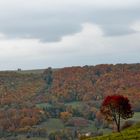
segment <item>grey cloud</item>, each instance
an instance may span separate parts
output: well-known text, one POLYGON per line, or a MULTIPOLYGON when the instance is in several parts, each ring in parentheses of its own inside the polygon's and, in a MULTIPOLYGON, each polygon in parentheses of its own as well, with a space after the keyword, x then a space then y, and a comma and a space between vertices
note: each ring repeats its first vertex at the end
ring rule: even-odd
POLYGON ((33 10, 29 8, 27 10, 26 8, 22 9, 13 9, 8 13, 4 14, 4 10, 0 15, 0 32, 6 35, 6 37, 11 38, 37 38, 41 40, 42 41, 48 42, 52 42, 59 41, 64 36, 73 34, 81 31, 81 24, 85 22, 91 22, 99 24, 101 26, 105 33, 105 35, 111 36, 116 35, 123 35, 133 33, 134 31, 129 27, 132 22, 140 19, 139 15, 140 11, 138 7, 134 7, 130 9, 108 9, 95 8, 95 9, 91 6, 80 6, 82 7, 74 6, 58 8, 57 7, 53 9, 48 9, 43 6, 43 9, 33 9, 33 10))
POLYGON ((102 10, 102 12, 98 11, 96 15, 95 20, 97 24, 101 25, 101 26, 105 33, 105 35, 112 36, 125 35, 129 34, 134 33, 134 29, 133 31, 130 27, 130 24, 134 22, 135 21, 140 19, 140 17, 138 13, 140 13, 140 9, 136 8, 137 9, 119 9, 115 10, 117 9, 111 10, 102 10))
POLYGON ((112 36, 123 35, 132 34, 130 33, 134 33, 136 32, 127 26, 129 25, 125 26, 127 25, 120 25, 117 24, 113 25, 109 26, 111 25, 103 25, 103 29, 105 30, 104 33, 105 31, 105 35, 112 36))

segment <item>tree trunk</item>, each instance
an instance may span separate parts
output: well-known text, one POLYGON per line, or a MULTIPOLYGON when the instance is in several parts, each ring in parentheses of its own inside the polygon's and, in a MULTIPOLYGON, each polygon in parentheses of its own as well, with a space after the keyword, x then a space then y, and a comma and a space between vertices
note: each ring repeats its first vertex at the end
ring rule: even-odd
POLYGON ((119 114, 117 126, 117 131, 120 132, 120 112, 119 114))
POLYGON ((120 124, 117 124, 117 132, 120 132, 120 124))

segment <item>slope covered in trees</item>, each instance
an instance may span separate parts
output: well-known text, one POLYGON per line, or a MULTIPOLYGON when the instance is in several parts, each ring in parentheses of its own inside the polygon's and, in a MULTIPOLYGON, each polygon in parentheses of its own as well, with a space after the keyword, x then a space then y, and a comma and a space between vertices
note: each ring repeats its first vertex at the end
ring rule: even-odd
POLYGON ((132 109, 137 112, 140 111, 140 64, 123 64, 111 65, 103 64, 95 66, 73 67, 69 67, 60 69, 55 69, 49 68, 41 72, 37 71, 4 72, 0 72, 0 137, 2 137, 6 134, 3 132, 18 133, 22 134, 24 133, 29 136, 41 136, 45 137, 46 135, 52 137, 59 134, 59 138, 65 135, 65 137, 71 137, 65 134, 70 134, 73 138, 79 135, 78 133, 85 131, 94 130, 102 128, 109 129, 113 127, 106 124, 102 119, 100 112, 98 111, 104 98, 109 95, 117 94, 121 94, 127 97, 130 101, 132 105, 132 109), (52 129, 50 127, 50 121, 54 117, 61 125, 61 131, 62 135, 60 137, 60 132, 52 133, 52 129), (68 128, 68 132, 62 133, 67 130, 68 128), (92 125, 94 127, 89 127, 92 125))
POLYGON ((101 100, 108 95, 115 94, 122 94, 126 96, 130 99, 133 104, 133 107, 137 110, 139 110, 138 105, 139 107, 140 99, 140 64, 119 64, 115 65, 103 65, 91 66, 77 67, 65 68, 57 70, 52 73, 53 80, 51 84, 50 88, 47 92, 52 96, 48 96, 52 99, 49 100, 53 100, 54 98, 59 102, 83 101, 97 101, 101 100))

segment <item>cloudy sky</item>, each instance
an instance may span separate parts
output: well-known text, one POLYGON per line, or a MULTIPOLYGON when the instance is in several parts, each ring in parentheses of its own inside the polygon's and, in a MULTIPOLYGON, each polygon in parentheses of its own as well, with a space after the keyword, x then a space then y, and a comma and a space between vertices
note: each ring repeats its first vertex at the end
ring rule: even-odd
POLYGON ((26 69, 45 68, 50 66, 55 67, 93 65, 104 63, 140 63, 140 0, 0 0, 0 70, 16 69, 19 68, 26 69))

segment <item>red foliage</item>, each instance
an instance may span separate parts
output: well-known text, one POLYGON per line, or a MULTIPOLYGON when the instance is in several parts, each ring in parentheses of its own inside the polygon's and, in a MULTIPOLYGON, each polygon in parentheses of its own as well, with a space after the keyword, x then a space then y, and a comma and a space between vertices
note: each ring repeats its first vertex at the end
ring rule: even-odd
POLYGON ((112 96, 107 96, 103 102, 102 106, 103 106, 115 109, 116 112, 120 113, 121 117, 124 119, 126 119, 132 116, 132 112, 130 103, 129 102, 128 98, 121 95, 114 95, 112 96))
POLYGON ((131 108, 131 106, 129 102, 128 98, 121 95, 114 95, 110 96, 107 96, 104 100, 101 107, 101 112, 105 117, 106 120, 110 121, 114 121, 116 123, 118 131, 120 131, 120 118, 124 119, 131 118, 133 116, 133 112, 131 108))

